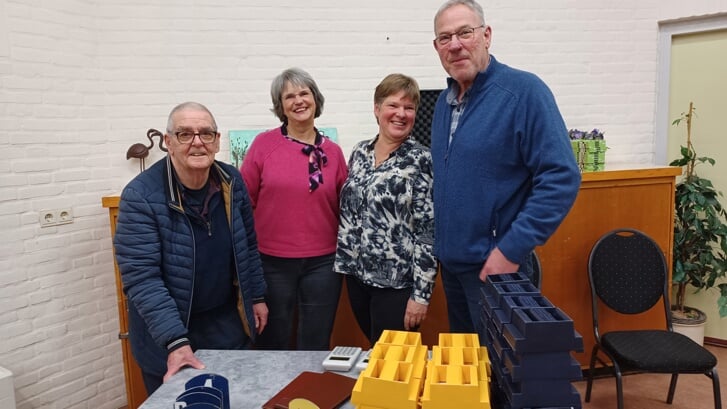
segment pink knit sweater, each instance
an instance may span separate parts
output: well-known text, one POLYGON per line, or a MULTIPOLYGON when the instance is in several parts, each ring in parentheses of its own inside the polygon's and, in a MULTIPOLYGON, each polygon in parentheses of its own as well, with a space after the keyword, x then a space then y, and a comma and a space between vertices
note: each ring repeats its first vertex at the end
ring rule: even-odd
POLYGON ((343 152, 337 144, 325 137, 321 147, 328 159, 327 165, 322 167, 323 183, 314 191, 309 191, 308 176, 308 156, 301 151, 304 145, 287 139, 278 127, 257 135, 245 156, 240 170, 249 191, 254 209, 254 219, 260 253, 279 257, 292 258, 311 257, 334 253, 336 249, 339 209, 339 194, 348 172, 343 152))

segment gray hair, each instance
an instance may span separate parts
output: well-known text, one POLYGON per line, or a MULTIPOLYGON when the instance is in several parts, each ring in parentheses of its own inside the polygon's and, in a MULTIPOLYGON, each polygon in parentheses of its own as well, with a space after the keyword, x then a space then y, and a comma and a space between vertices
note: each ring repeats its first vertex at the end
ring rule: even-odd
POLYGON ((473 11, 479 18, 482 25, 486 25, 485 24, 484 12, 480 4, 473 0, 449 0, 441 6, 435 15, 434 20, 434 31, 436 35, 436 27, 437 21, 443 12, 452 7, 459 5, 463 5, 467 7, 473 11))
POLYGON ((282 93, 287 83, 290 84, 309 88, 314 98, 316 108, 314 117, 317 118, 322 114, 325 98, 321 93, 316 83, 310 75, 305 71, 299 68, 290 68, 285 70, 273 79, 270 90, 273 106, 271 110, 282 122, 286 122, 282 100, 282 93))
POLYGON ((180 104, 174 107, 170 113, 168 118, 167 127, 167 133, 172 133, 175 124, 173 118, 174 114, 180 111, 187 110, 197 111, 201 111, 205 112, 210 116, 214 129, 217 130, 217 125, 214 117, 207 107, 201 104, 196 102, 189 101, 180 104))

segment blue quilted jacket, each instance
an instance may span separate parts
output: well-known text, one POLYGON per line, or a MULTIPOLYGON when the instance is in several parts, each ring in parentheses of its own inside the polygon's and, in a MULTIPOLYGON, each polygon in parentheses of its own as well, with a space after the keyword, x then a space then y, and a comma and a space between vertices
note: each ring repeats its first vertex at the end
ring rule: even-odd
MULTIPOLYGON (((171 160, 167 156, 131 181, 122 192, 114 241, 115 253, 128 303, 129 336, 134 357, 145 372, 161 375, 166 372, 166 343, 187 334, 194 285, 195 247, 191 222, 185 214, 171 160)), ((266 288, 257 247, 250 200, 244 183, 238 171, 232 166, 216 161, 210 170, 220 176, 222 194, 231 231, 237 280, 230 284, 238 287, 238 309, 246 333, 254 340, 255 334, 252 299, 264 297, 266 288)))

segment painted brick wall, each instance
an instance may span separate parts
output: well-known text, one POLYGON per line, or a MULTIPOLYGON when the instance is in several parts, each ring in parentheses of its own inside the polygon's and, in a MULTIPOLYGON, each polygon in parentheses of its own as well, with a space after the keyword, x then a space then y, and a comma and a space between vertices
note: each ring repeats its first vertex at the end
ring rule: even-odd
MULTIPOLYGON (((327 101, 318 126, 337 126, 341 144, 346 152, 360 139, 373 137, 376 127, 372 112, 373 87, 388 73, 398 71, 417 77, 423 89, 443 88, 445 75, 432 48, 432 18, 440 0, 342 2, 330 0, 289 1, 189 0, 0 0, 0 203, 0 364, 14 372, 17 408, 117 408, 125 404, 110 238, 106 209, 101 208, 100 197, 118 192, 138 171, 138 162, 125 160, 125 151, 132 143, 145 142, 145 131, 151 127, 163 129, 171 106, 188 99, 203 102, 216 115, 220 130, 270 128, 278 125, 270 109, 269 84, 273 76, 289 66, 301 66, 315 77, 327 101), (75 222, 55 227, 39 227, 40 210, 71 207, 75 222)), ((552 87, 569 128, 604 128, 610 145, 609 163, 653 163, 657 20, 725 11, 725 0, 700 2, 698 7, 681 2, 639 1, 555 0, 551 1, 493 0, 486 5, 487 23, 493 25, 493 52, 502 62, 537 73, 552 87)), ((162 158, 162 152, 154 149, 146 164, 162 158)), ((229 158, 226 138, 219 159, 229 158)))

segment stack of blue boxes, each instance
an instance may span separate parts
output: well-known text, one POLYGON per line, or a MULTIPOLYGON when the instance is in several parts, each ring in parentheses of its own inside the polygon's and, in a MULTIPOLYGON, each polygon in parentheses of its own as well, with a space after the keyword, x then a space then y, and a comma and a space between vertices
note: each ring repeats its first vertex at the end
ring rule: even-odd
POLYGON ((505 409, 546 408, 581 408, 580 395, 570 382, 583 379, 579 362, 571 356, 570 351, 583 351, 582 337, 574 330, 573 321, 545 298, 523 273, 513 273, 489 276, 482 290, 482 332, 490 357, 492 369, 491 394, 493 405, 505 409))

